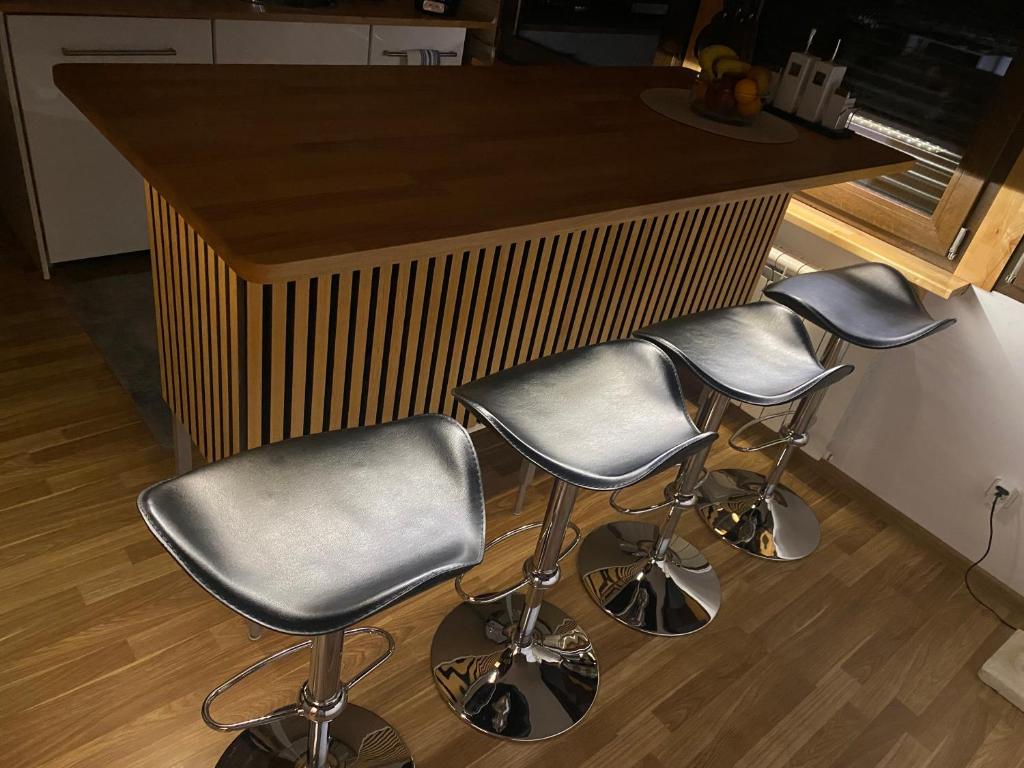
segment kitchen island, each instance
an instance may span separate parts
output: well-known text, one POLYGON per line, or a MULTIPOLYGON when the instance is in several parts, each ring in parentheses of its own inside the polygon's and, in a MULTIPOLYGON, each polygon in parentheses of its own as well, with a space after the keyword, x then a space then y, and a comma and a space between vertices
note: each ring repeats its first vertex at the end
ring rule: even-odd
POLYGON ((530 359, 630 334, 634 328, 675 315, 747 301, 789 200, 795 190, 902 170, 910 165, 905 155, 859 138, 832 140, 801 129, 795 143, 767 145, 725 138, 676 123, 646 108, 639 96, 648 87, 687 87, 693 74, 680 69, 495 68, 77 65, 55 67, 55 83, 146 178, 163 397, 204 457, 213 460, 289 436, 382 422, 425 411, 441 411, 468 424, 470 415, 450 397, 452 386, 530 359))

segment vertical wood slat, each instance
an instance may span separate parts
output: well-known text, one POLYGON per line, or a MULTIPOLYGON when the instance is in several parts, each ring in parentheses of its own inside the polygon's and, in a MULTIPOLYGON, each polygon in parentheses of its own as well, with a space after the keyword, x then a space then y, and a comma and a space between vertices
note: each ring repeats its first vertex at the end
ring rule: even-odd
POLYGON ((591 268, 596 243, 599 237, 600 229, 596 227, 583 232, 577 257, 579 261, 578 274, 571 296, 571 313, 566 322, 564 332, 559 331, 560 339, 556 351, 563 351, 572 347, 580 331, 582 324, 582 307, 584 303, 584 286, 587 280, 595 272, 591 268))
MULTIPOLYGON (((286 317, 288 284, 284 283, 275 283, 271 289, 270 365, 270 385, 269 402, 270 442, 280 441, 286 436, 284 432, 285 410, 285 381, 287 370, 285 351, 287 346, 286 334, 287 316, 286 317)), ((262 332, 267 333, 265 326, 262 332)))
POLYGON ((263 285, 243 282, 245 293, 245 326, 246 342, 244 346, 246 363, 244 373, 245 378, 246 400, 245 418, 247 439, 246 448, 257 447, 262 444, 262 409, 260 405, 263 401, 262 385, 263 332, 263 285))
POLYGON ((208 413, 210 440, 210 455, 220 459, 222 438, 221 421, 220 396, 223 390, 220 378, 220 354, 219 315, 217 305, 217 294, 218 288, 215 260, 204 242, 202 242, 203 261, 206 280, 207 345, 206 352, 208 375, 207 381, 208 413))
POLYGON ((524 309, 523 322, 517 342, 516 364, 538 357, 535 352, 537 329, 541 319, 541 308, 545 301, 551 265, 554 258, 552 253, 559 243, 559 235, 554 235, 539 240, 531 279, 526 288, 526 305, 524 309))
POLYGON ((188 233, 190 245, 194 250, 194 259, 196 279, 196 288, 194 296, 197 325, 196 342, 199 376, 199 392, 198 396, 202 421, 200 432, 202 436, 201 451, 204 455, 213 455, 214 430, 211 417, 212 407, 212 377, 209 363, 211 347, 211 339, 209 319, 209 294, 207 280, 207 268, 204 248, 190 228, 188 233))
MULTIPOLYGON (((350 334, 353 340, 350 347, 350 369, 349 386, 342 386, 342 396, 348 395, 348 406, 345 420, 337 427, 353 427, 361 425, 360 417, 363 402, 364 372, 366 365, 367 332, 370 321, 370 307, 372 295, 374 272, 379 273, 379 266, 361 273, 357 292, 353 282, 352 294, 356 309, 355 318, 350 334)), ((349 315, 346 304, 339 303, 339 315, 349 315)), ((341 383, 336 380, 335 385, 341 383)))
POLYGON ((747 301, 784 213, 788 196, 780 194, 543 234, 491 246, 265 286, 242 281, 152 187, 146 185, 162 395, 207 459, 213 460, 280 439, 440 410, 469 424, 470 416, 449 394, 456 385, 516 364, 577 346, 625 337, 640 326, 685 313, 747 301))
POLYGON ((190 370, 187 350, 189 333, 187 324, 188 290, 185 278, 187 259, 182 258, 184 252, 178 248, 178 218, 168 204, 163 202, 163 213, 167 230, 167 248, 172 257, 173 287, 175 298, 175 341, 176 371, 178 386, 178 399, 180 410, 177 415, 194 436, 194 427, 192 421, 192 403, 190 393, 190 370))
MULTIPOLYGON (((328 424, 330 429, 337 429, 348 423, 347 408, 349 399, 357 400, 359 395, 358 389, 354 398, 349 398, 349 391, 358 386, 358 380, 352 373, 355 358, 363 359, 352 350, 358 345, 351 343, 356 330, 353 325, 365 324, 366 320, 357 313, 369 311, 366 300, 359 301, 355 276, 331 276, 332 283, 337 285, 337 290, 332 286, 331 297, 327 300, 335 315, 335 327, 333 351, 334 375, 331 384, 331 409, 328 424)), ((368 283, 368 276, 364 282, 368 283)))
POLYGON ((231 439, 228 448, 228 455, 244 451, 245 445, 242 436, 242 424, 245 418, 242 403, 243 378, 241 374, 241 344, 244 339, 241 322, 241 313, 239 303, 239 286, 241 281, 224 263, 223 270, 227 292, 227 330, 226 337, 229 348, 228 386, 227 394, 230 404, 231 439))
POLYGON ((508 265, 508 249, 500 246, 494 246, 486 250, 486 258, 491 265, 488 292, 481 310, 483 314, 483 321, 476 353, 471 370, 462 381, 466 381, 481 377, 488 372, 488 361, 492 358, 494 338, 497 332, 498 306, 502 299, 504 290, 504 278, 508 265))
POLYGON ((390 421, 395 417, 396 403, 400 400, 401 394, 402 358, 405 347, 403 341, 407 320, 406 315, 410 277, 411 263, 404 263, 390 267, 391 279, 395 291, 391 321, 389 342, 385 351, 386 356, 386 367, 383 384, 383 397, 380 405, 382 422, 390 421))
POLYGON ((199 332, 199 326, 197 318, 198 306, 198 289, 196 256, 186 221, 178 216, 176 228, 179 246, 187 259, 183 272, 187 295, 185 315, 187 329, 186 334, 186 353, 190 408, 194 440, 198 449, 203 450, 205 446, 205 425, 202 415, 203 400, 201 386, 201 376, 199 332))
POLYGON ((166 305, 163 295, 162 281, 163 259, 162 249, 159 243, 159 236, 154 219, 153 201, 155 193, 147 182, 144 186, 144 191, 146 199, 146 207, 147 225, 151 257, 151 274, 153 286, 155 325, 158 357, 160 369, 161 395, 165 401, 169 401, 167 371, 167 365, 164 356, 166 345, 165 339, 167 331, 165 327, 164 312, 166 305))
POLYGON ((659 308, 666 293, 666 285, 668 278, 672 273, 676 251, 681 235, 687 228, 695 212, 675 212, 667 225, 663 240, 659 250, 660 252, 652 274, 648 281, 650 285, 647 296, 637 320, 636 325, 641 328, 650 324, 654 316, 659 316, 659 308))
POLYGON ((290 409, 289 426, 285 436, 294 437, 304 434, 305 424, 306 390, 309 341, 316 338, 311 336, 308 329, 311 280, 297 280, 294 285, 294 307, 292 315, 292 331, 291 336, 294 345, 292 360, 290 403, 284 404, 290 409))
POLYGON ((376 269, 370 288, 373 293, 374 309, 371 320, 367 328, 367 354, 368 364, 366 372, 368 383, 366 387, 366 400, 362 412, 361 423, 372 424, 378 421, 378 408, 381 404, 384 363, 385 358, 389 356, 389 351, 385 349, 388 324, 392 315, 391 298, 391 265, 376 269))
POLYGON ((443 294, 443 308, 435 314, 438 327, 435 334, 430 377, 429 395, 423 410, 448 412, 450 393, 444 390, 444 372, 448 365, 447 354, 451 339, 457 306, 460 296, 460 285, 462 277, 462 262, 461 255, 450 254, 447 258, 442 284, 443 294))
POLYGON ((475 254, 465 251, 457 261, 460 265, 459 280, 455 283, 456 303, 453 312, 454 321, 451 326, 447 348, 447 353, 443 358, 439 391, 441 395, 441 411, 455 418, 462 419, 462 414, 451 393, 452 388, 461 378, 463 356, 467 349, 470 322, 473 318, 479 290, 477 277, 480 264, 475 254))
POLYGON ((312 380, 309 408, 309 424, 304 426, 304 431, 313 434, 321 432, 323 428, 325 407, 329 411, 330 403, 325 403, 325 392, 328 375, 327 361, 330 338, 329 332, 331 280, 329 276, 320 276, 313 279, 316 284, 315 297, 311 288, 310 302, 315 302, 316 312, 315 319, 308 330, 313 336, 313 360, 311 372, 312 380))

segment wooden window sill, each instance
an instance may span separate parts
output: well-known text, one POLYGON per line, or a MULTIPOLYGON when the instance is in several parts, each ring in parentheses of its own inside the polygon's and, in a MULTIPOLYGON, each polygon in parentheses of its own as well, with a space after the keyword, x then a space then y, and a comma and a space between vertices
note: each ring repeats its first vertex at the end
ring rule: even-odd
POLYGON ((784 219, 808 232, 844 249, 865 260, 888 264, 901 272, 912 283, 922 289, 945 299, 965 291, 971 282, 895 246, 850 224, 839 220, 797 199, 791 199, 784 219))

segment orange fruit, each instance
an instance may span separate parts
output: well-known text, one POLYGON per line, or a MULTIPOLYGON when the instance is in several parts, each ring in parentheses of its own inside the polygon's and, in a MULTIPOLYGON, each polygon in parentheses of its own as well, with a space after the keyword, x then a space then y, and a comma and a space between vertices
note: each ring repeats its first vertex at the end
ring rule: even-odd
POLYGON ((756 65, 751 67, 747 73, 747 77, 757 82, 758 92, 761 97, 765 96, 770 86, 771 80, 771 72, 766 68, 760 65, 756 65))
POLYGON ((755 100, 743 102, 737 101, 736 107, 737 113, 745 117, 751 117, 755 116, 761 111, 762 105, 760 99, 756 98, 755 100))
POLYGON ((756 81, 749 78, 743 78, 736 83, 734 90, 734 94, 737 104, 745 104, 759 100, 759 89, 756 81))

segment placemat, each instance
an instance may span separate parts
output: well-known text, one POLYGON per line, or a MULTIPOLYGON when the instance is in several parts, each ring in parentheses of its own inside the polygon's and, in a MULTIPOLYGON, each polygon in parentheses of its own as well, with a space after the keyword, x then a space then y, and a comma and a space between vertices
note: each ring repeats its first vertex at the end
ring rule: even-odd
POLYGON ((755 143, 787 143, 797 140, 798 132, 795 127, 783 119, 762 111, 750 125, 735 125, 724 123, 699 115, 690 106, 690 91, 685 89, 661 88, 651 88, 641 94, 642 101, 653 110, 673 120, 710 133, 755 143))

